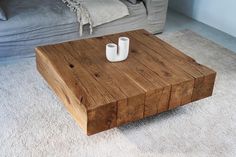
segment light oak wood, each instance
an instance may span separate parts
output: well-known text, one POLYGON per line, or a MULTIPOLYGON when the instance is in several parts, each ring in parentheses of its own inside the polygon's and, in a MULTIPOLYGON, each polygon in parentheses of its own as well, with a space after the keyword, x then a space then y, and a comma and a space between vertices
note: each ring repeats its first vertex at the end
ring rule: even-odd
POLYGON ((68 110, 86 134, 90 135, 124 124, 163 112, 177 107, 212 95, 216 74, 214 71, 198 63, 193 59, 165 42, 144 30, 138 30, 121 33, 94 38, 67 42, 58 44, 36 47, 36 55, 37 69, 55 92, 60 98, 68 110), (119 36, 126 36, 130 38, 130 53, 128 59, 122 62, 112 63, 106 60, 105 53, 105 44, 112 42, 117 43, 119 36))

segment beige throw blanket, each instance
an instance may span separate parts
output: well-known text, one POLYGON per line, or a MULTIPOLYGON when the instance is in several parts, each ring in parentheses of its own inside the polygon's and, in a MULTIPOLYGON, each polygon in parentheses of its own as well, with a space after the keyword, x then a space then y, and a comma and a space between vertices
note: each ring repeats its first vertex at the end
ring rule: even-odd
POLYGON ((92 34, 93 28, 94 27, 116 20, 125 16, 129 15, 128 9, 126 5, 120 1, 118 0, 62 0, 72 11, 76 12, 77 17, 80 24, 80 35, 82 35, 83 31, 83 25, 88 24, 90 25, 90 34, 92 34))

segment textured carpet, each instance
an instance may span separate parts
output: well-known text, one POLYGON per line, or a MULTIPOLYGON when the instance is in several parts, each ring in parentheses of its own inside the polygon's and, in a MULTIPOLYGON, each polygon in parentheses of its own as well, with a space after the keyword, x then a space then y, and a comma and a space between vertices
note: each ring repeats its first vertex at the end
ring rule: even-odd
POLYGON ((181 32, 165 35, 161 35, 162 38, 194 58, 199 62, 208 66, 214 69, 218 72, 214 93, 212 97, 195 102, 171 111, 126 125, 103 132, 89 137, 83 134, 81 130, 59 100, 48 87, 36 70, 34 58, 8 63, 0 63, 0 156, 22 156, 26 157, 31 156, 56 156, 64 157, 79 156, 104 157, 111 156, 134 157, 150 156, 151 157, 171 157, 178 156, 182 157, 197 156, 231 157, 236 156, 236 55, 224 48, 190 31, 186 30, 181 32))

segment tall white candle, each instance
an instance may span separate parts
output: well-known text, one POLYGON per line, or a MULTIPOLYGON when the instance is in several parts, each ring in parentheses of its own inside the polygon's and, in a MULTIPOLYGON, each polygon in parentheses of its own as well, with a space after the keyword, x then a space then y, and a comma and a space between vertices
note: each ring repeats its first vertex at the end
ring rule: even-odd
POLYGON ((119 55, 121 59, 122 57, 122 61, 123 60, 127 59, 129 51, 129 46, 130 42, 129 38, 125 37, 119 37, 118 46, 119 44, 119 55))

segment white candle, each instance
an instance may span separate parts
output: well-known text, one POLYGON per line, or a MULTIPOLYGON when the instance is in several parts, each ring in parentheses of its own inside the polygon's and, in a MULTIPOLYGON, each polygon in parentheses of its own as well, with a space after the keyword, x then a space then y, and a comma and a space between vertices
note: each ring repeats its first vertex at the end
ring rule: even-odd
POLYGON ((118 41, 119 49, 119 55, 122 60, 123 60, 127 59, 129 51, 129 45, 130 41, 129 38, 125 37, 119 37, 119 43, 118 41))
POLYGON ((117 60, 117 45, 113 43, 110 43, 106 45, 106 58, 111 62, 113 62, 117 60))

